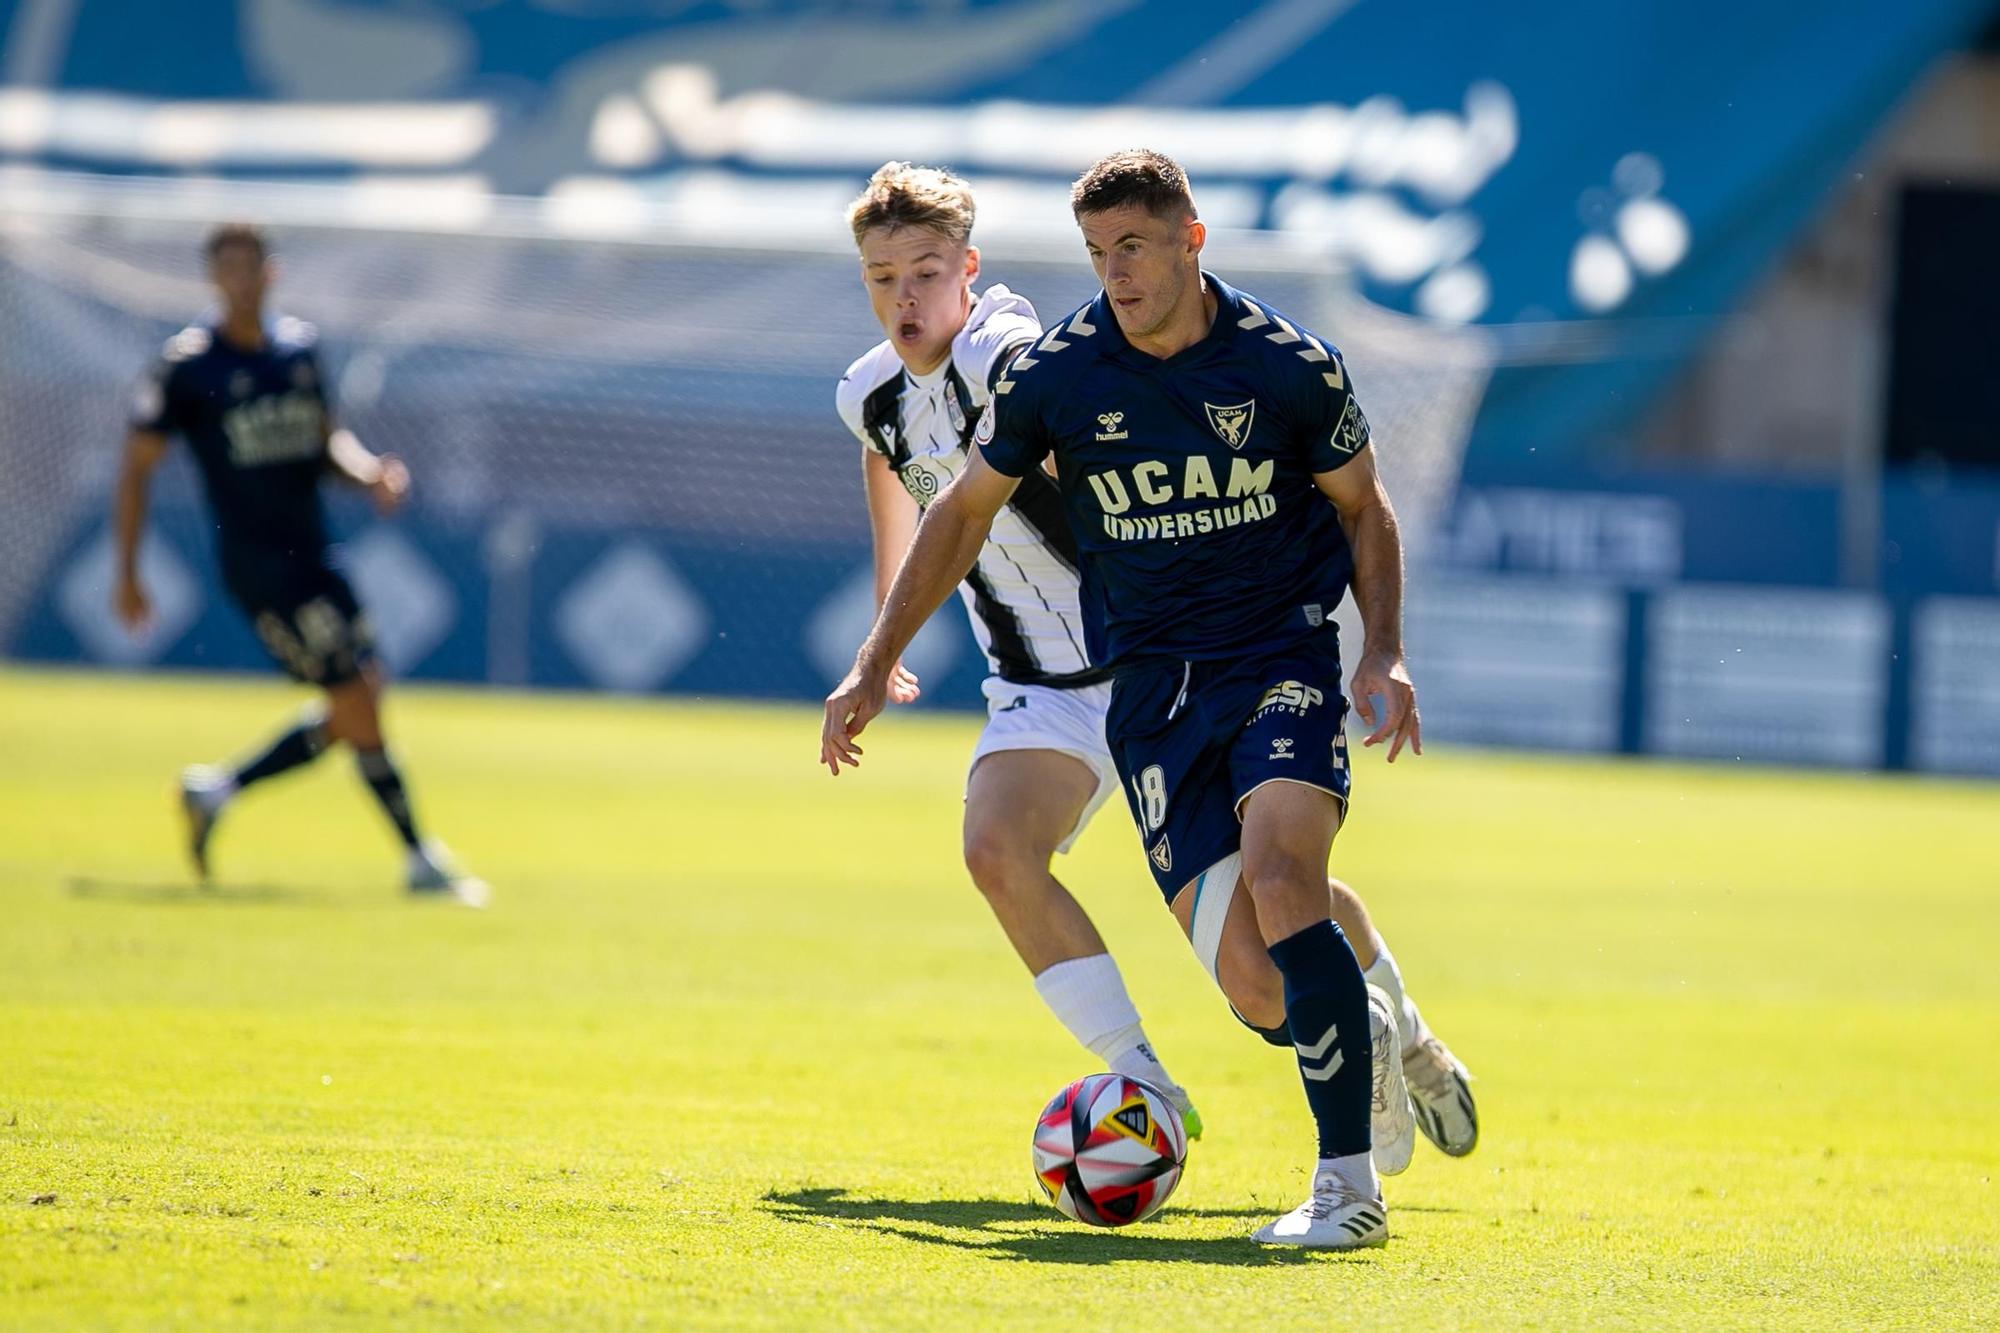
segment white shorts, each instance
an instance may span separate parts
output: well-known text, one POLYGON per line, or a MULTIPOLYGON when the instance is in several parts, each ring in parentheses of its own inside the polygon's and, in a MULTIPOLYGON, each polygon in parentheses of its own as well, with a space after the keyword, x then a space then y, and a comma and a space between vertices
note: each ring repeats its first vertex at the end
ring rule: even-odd
POLYGON ((1110 683, 1066 689, 1008 682, 997 677, 987 677, 981 688, 988 703, 989 719, 972 754, 969 771, 988 755, 1005 751, 1044 750, 1071 755, 1097 774, 1098 785, 1075 825, 1056 850, 1067 853, 1094 814, 1120 786, 1106 739, 1105 720, 1111 697, 1110 683))

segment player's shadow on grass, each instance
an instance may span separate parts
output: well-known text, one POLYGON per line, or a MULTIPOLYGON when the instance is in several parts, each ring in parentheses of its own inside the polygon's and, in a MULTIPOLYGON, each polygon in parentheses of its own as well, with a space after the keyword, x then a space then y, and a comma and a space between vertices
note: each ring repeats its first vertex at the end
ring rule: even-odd
POLYGON ((68 894, 79 899, 132 904, 322 905, 336 900, 326 890, 262 883, 200 886, 183 880, 128 880, 73 875, 64 882, 68 894))
MULTIPOLYGON (((1143 1223, 1138 1230, 1099 1230, 1064 1221, 1049 1208, 1028 1202, 987 1199, 900 1200, 853 1196, 845 1188, 812 1188, 767 1193, 763 1206, 781 1221, 822 1226, 845 1226, 920 1243, 979 1253, 997 1260, 1089 1264, 1141 1261, 1249 1266, 1272 1266, 1305 1262, 1313 1258, 1368 1259, 1367 1252, 1314 1257, 1303 1251, 1262 1247, 1244 1236, 1194 1239, 1148 1233, 1143 1223)), ((1225 1209, 1170 1209, 1174 1215, 1239 1220, 1269 1220, 1277 1210, 1265 1208, 1225 1209)))

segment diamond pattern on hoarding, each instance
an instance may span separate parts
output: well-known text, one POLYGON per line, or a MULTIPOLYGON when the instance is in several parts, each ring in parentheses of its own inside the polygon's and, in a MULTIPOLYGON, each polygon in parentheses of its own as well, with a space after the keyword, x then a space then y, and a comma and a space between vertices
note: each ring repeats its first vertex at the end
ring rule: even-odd
POLYGON ((108 531, 86 548, 61 576, 56 595, 57 613, 92 659, 120 665, 134 665, 155 660, 172 646, 199 616, 205 599, 199 580, 187 564, 167 541, 149 532, 140 543, 140 576, 150 601, 153 619, 145 629, 131 633, 117 618, 112 607, 112 585, 115 562, 114 540, 108 531))
POLYGON ((631 540, 599 560, 564 593, 555 610, 556 635, 573 660, 597 686, 616 690, 643 691, 663 685, 699 653, 709 636, 709 616, 702 601, 666 561, 642 543, 631 540))

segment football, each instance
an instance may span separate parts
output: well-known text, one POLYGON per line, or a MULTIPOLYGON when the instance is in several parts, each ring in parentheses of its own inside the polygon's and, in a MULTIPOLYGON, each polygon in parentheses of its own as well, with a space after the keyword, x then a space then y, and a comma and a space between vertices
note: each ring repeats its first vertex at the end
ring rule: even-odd
POLYGON ((1147 1083, 1108 1072, 1080 1078, 1059 1091, 1039 1116, 1034 1133, 1033 1160, 1036 1179, 1049 1202, 1068 1217, 1098 1227, 1120 1227, 1146 1220, 1164 1205, 1181 1179, 1188 1144, 1179 1111, 1162 1092, 1147 1083))

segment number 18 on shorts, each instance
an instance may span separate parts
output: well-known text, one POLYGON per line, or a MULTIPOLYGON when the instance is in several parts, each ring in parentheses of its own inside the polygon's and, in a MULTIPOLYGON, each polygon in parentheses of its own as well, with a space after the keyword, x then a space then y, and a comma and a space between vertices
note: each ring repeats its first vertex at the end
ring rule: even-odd
POLYGON ((1120 674, 1116 682, 1106 731, 1156 882, 1169 901, 1193 878, 1240 847, 1240 813, 1243 802, 1259 787, 1274 781, 1291 781, 1325 790, 1345 805, 1351 787, 1344 726, 1347 709, 1337 651, 1327 636, 1275 654, 1242 663, 1161 663, 1120 674))

